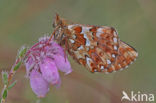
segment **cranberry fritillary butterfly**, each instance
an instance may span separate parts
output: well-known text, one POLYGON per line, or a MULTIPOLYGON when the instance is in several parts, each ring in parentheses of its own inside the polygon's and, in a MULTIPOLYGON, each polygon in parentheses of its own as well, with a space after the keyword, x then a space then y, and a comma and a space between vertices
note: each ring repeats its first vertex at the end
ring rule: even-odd
POLYGON ((91 72, 102 72, 109 73, 124 69, 125 68, 135 60, 138 55, 138 54, 134 48, 119 39, 117 31, 114 28, 106 26, 83 25, 81 24, 70 23, 65 20, 61 18, 60 18, 58 14, 56 14, 56 16, 55 20, 53 24, 54 28, 54 31, 51 37, 51 40, 54 34, 54 38, 61 46, 65 47, 65 51, 66 49, 70 55, 79 63, 83 65, 91 72))

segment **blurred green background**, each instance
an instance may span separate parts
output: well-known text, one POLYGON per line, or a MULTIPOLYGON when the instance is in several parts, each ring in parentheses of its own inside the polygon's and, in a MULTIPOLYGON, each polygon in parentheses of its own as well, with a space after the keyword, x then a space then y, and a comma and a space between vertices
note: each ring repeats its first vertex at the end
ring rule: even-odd
MULTIPOLYGON (((51 90, 45 98, 41 99, 40 103, 119 103, 122 96, 122 90, 126 91, 130 95, 131 91, 146 93, 151 93, 156 94, 156 0, 43 0, 0 0, 0 71, 5 70, 9 70, 14 62, 18 48, 25 44, 30 46, 37 41, 39 37, 43 36, 48 33, 52 33, 53 29, 52 26, 52 22, 54 18, 56 12, 60 14, 60 16, 74 22, 77 22, 83 24, 104 25, 111 26, 115 27, 118 31, 121 40, 125 41, 129 44, 133 46, 139 52, 139 56, 136 61, 136 62, 129 66, 129 68, 120 72, 113 73, 108 75, 101 73, 97 73, 93 74, 87 71, 84 67, 80 65, 75 62, 70 58, 71 64, 73 69, 73 73, 69 75, 65 76, 61 73, 62 83, 60 88, 58 89, 51 87, 51 90)), ((29 80, 25 78, 25 70, 24 65, 17 73, 14 79, 18 80, 16 86, 10 91, 8 96, 7 103, 36 103, 36 96, 32 91, 29 84, 29 80)), ((2 89, 2 81, 0 78, 0 89, 2 89)))

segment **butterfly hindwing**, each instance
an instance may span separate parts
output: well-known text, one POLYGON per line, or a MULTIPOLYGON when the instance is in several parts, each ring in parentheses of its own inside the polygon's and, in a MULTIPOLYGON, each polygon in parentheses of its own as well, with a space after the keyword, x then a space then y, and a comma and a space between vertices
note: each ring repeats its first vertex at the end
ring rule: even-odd
POLYGON ((98 71, 99 72, 104 71, 104 68, 108 68, 115 60, 115 59, 118 54, 118 48, 119 44, 118 41, 118 37, 117 32, 113 28, 105 26, 98 27, 96 26, 88 26, 80 25, 74 24, 76 25, 70 25, 68 26, 69 32, 70 32, 68 36, 69 36, 68 44, 69 46, 69 54, 71 54, 77 61, 85 66, 92 72, 98 71))
POLYGON ((122 41, 119 41, 119 54, 116 59, 116 61, 107 69, 107 73, 108 72, 110 73, 114 71, 123 70, 125 68, 126 68, 136 60, 136 58, 138 55, 137 51, 132 47, 122 41))

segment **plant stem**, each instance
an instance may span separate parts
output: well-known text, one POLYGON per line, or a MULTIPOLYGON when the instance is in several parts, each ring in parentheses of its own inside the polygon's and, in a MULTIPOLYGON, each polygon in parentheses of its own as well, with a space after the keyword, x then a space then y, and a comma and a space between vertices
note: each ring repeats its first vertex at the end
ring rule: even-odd
MULTIPOLYGON (((8 77, 7 82, 8 83, 5 83, 3 88, 2 91, 1 103, 5 103, 7 97, 8 91, 8 87, 9 87, 14 75, 15 75, 16 72, 20 67, 23 62, 23 57, 24 57, 26 52, 26 48, 24 47, 23 46, 20 50, 16 60, 9 73, 7 79, 8 77)), ((2 75, 3 77, 3 74, 2 75)))

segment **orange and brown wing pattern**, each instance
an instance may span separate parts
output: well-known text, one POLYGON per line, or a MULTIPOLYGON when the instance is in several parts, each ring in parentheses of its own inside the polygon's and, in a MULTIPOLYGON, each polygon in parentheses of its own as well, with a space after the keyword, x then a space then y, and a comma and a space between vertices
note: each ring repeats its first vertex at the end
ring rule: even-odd
POLYGON ((112 72, 120 70, 124 70, 122 69, 126 68, 135 61, 137 56, 138 56, 138 54, 134 48, 125 43, 121 41, 119 41, 119 49, 118 54, 119 54, 116 59, 116 61, 112 64, 111 65, 106 71, 107 72, 111 73, 112 72))
POLYGON ((114 28, 106 26, 83 25, 81 24, 70 24, 65 20, 56 15, 56 18, 53 25, 54 25, 55 29, 54 34, 54 39, 61 45, 67 47, 64 49, 69 51, 67 52, 79 63, 85 66, 89 71, 94 72, 101 72, 110 73, 114 71, 121 70, 125 68, 135 60, 138 54, 135 50, 135 49, 120 40, 116 31, 114 28))
POLYGON ((68 51, 73 57, 75 59, 81 64, 87 67, 89 71, 94 72, 98 72, 107 71, 104 69, 108 69, 111 65, 113 63, 117 60, 116 59, 117 55, 118 57, 119 39, 117 33, 114 28, 109 27, 105 26, 97 27, 99 26, 87 26, 76 24, 72 25, 68 25, 68 27, 69 33, 67 34, 69 39, 68 40, 68 44, 69 48, 68 51))

